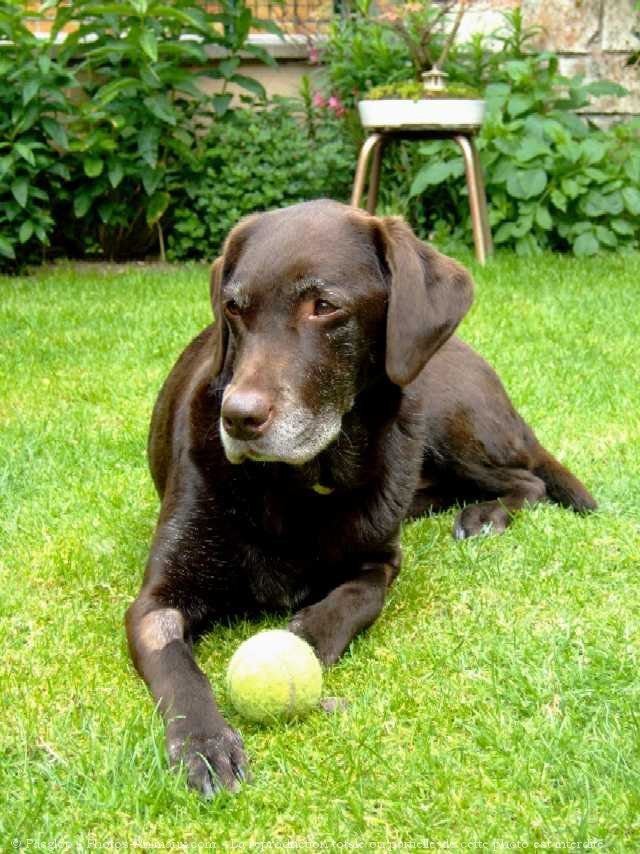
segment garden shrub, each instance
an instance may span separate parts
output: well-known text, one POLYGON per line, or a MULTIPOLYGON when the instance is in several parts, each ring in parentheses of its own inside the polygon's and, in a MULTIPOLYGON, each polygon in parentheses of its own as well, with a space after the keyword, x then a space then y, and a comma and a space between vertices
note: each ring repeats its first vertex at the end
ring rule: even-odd
POLYGON ((265 91, 258 82, 237 72, 240 51, 247 49, 264 61, 272 61, 265 51, 246 44, 250 28, 269 25, 257 20, 245 3, 222 0, 219 13, 213 14, 191 0, 175 0, 171 5, 158 0, 141 3, 136 0, 122 0, 116 5, 88 0, 58 6, 53 36, 71 23, 77 28, 65 37, 60 59, 76 63, 83 90, 70 129, 74 168, 67 190, 74 217, 64 217, 66 239, 75 252, 97 248, 110 259, 145 255, 163 235, 159 227, 175 193, 180 191, 189 168, 195 167, 198 135, 206 122, 226 113, 232 96, 224 90, 230 81, 262 97, 265 91), (196 84, 196 73, 225 80, 222 93, 207 98, 196 84), (206 50, 212 43, 226 48, 227 57, 215 67, 210 64, 206 50))
MULTIPOLYGON (((631 121, 606 130, 593 126, 579 112, 595 95, 624 95, 625 89, 606 80, 587 84, 581 76, 569 78, 560 75, 556 55, 534 50, 533 40, 539 28, 525 28, 519 10, 505 16, 505 27, 490 37, 476 36, 468 43, 454 46, 445 67, 452 82, 483 87, 488 103, 488 115, 477 141, 484 172, 495 244, 525 255, 548 249, 573 251, 577 255, 593 254, 601 249, 637 248, 640 244, 640 123, 631 121)), ((419 143, 394 143, 384 157, 379 202, 382 211, 403 213, 423 237, 430 237, 450 249, 459 241, 471 245, 472 236, 463 163, 458 147, 449 142, 432 141, 419 143)), ((401 80, 396 68, 411 66, 408 51, 399 62, 395 52, 403 47, 399 39, 371 15, 365 3, 348 22, 333 26, 325 58, 328 63, 325 86, 348 104, 363 96, 364 80, 374 86, 401 80), (368 68, 369 54, 359 49, 354 52, 354 64, 347 75, 344 58, 351 55, 351 45, 357 45, 360 18, 368 31, 385 40, 386 48, 368 68), (389 68, 392 56, 398 67, 389 68)))
MULTIPOLYGON (((172 259, 215 255, 227 231, 245 214, 321 196, 348 200, 362 130, 354 107, 370 86, 402 82, 415 71, 406 44, 370 12, 371 0, 357 0, 355 13, 335 18, 325 53, 325 93, 313 95, 307 80, 300 100, 265 101, 261 84, 238 73, 241 51, 273 64, 265 50, 247 43, 250 29, 278 27, 256 19, 243 0, 222 0, 215 14, 193 0, 125 0, 111 5, 92 0, 42 5, 56 8, 52 38, 38 39, 24 26, 26 0, 4 0, 0 12, 0 270, 15 270, 52 252, 123 259, 144 256, 166 245, 172 259), (250 108, 233 109, 227 83, 240 85, 256 99, 250 108), (220 94, 207 97, 196 84, 198 74, 221 78, 220 94), (211 44, 226 48, 226 57, 214 67, 206 51, 211 44), (75 28, 60 47, 54 37, 70 23, 75 28)), ((490 38, 478 36, 451 49, 446 66, 451 82, 484 88, 490 106, 478 142, 485 173, 495 243, 526 255, 550 248, 588 255, 604 248, 638 248, 640 237, 640 125, 631 122, 605 131, 591 126, 577 111, 597 95, 622 93, 621 87, 560 76, 556 56, 532 49, 533 28, 524 28, 520 13, 506 15, 507 27, 490 38)), ((393 144, 384 159, 380 201, 382 211, 404 214, 422 236, 432 236, 447 249, 456 241, 472 242, 461 156, 452 143, 393 144)))
POLYGON ((17 271, 26 263, 39 260, 45 247, 49 245, 54 228, 52 202, 60 195, 64 181, 68 178, 68 140, 62 119, 69 112, 69 104, 64 92, 74 82, 72 76, 52 55, 47 44, 39 42, 24 24, 24 8, 22 3, 4 2, 0 8, 0 98, 0 270, 17 271))
POLYGON ((231 227, 242 217, 255 211, 267 210, 319 197, 328 197, 346 201, 350 192, 356 154, 355 146, 344 132, 341 120, 329 110, 314 109, 311 104, 278 99, 271 104, 254 105, 252 109, 234 110, 211 126, 202 143, 202 152, 187 184, 182 202, 172 211, 173 229, 168 241, 170 259, 214 257, 231 227))
POLYGON ((354 4, 354 14, 337 16, 331 23, 328 40, 321 54, 326 77, 326 88, 339 94, 341 101, 348 107, 353 108, 369 89, 378 85, 397 82, 412 76, 412 63, 406 48, 392 31, 380 26, 379 22, 370 14, 371 0, 360 0, 354 4))
POLYGON ((71 255, 100 254, 109 258, 140 257, 162 245, 173 200, 184 193, 185 182, 198 170, 199 139, 210 124, 226 114, 232 101, 226 85, 232 83, 263 99, 265 92, 257 81, 238 72, 241 51, 270 64, 276 63, 263 48, 247 43, 250 30, 265 29, 280 33, 274 22, 258 20, 243 0, 221 0, 213 14, 193 0, 176 0, 168 5, 159 0, 122 0, 115 5, 88 0, 67 3, 46 2, 40 8, 40 15, 55 5, 54 27, 49 39, 37 39, 23 23, 27 14, 35 20, 37 13, 23 0, 8 0, 0 5, 0 214, 0 267, 14 270, 43 256, 52 241, 56 251, 71 255), (220 94, 208 97, 197 85, 198 75, 222 79, 220 94), (206 50, 212 44, 223 48, 227 55, 216 65, 212 65, 206 50), (61 45, 56 44, 57 35, 67 32, 61 45))
MULTIPOLYGON (((537 54, 524 59, 506 61, 500 71, 505 80, 487 86, 488 115, 478 139, 490 207, 491 223, 495 245, 514 249, 520 255, 531 255, 546 249, 571 250, 577 255, 593 254, 601 249, 637 248, 640 235, 640 124, 631 122, 606 130, 593 127, 576 112, 595 94, 619 93, 620 87, 606 82, 585 84, 581 77, 565 78, 557 73, 557 57, 547 54, 537 54)), ((463 233, 468 242, 471 231, 462 158, 452 144, 428 142, 417 147, 422 166, 412 174, 408 197, 417 205, 413 212, 424 229, 441 235, 463 233)))

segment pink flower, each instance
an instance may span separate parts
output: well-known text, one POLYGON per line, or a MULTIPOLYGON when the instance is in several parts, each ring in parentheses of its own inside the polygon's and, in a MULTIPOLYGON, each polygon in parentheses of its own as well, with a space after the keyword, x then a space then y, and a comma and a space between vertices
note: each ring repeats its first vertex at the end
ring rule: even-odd
POLYGON ((320 63, 320 54, 318 48, 313 44, 309 49, 308 59, 310 64, 314 65, 320 63))
POLYGON ((319 92, 315 92, 312 100, 314 107, 319 108, 324 108, 327 104, 323 95, 319 92))
POLYGON ((346 109, 337 96, 331 95, 327 101, 327 105, 328 109, 334 111, 337 116, 341 116, 346 113, 346 109))

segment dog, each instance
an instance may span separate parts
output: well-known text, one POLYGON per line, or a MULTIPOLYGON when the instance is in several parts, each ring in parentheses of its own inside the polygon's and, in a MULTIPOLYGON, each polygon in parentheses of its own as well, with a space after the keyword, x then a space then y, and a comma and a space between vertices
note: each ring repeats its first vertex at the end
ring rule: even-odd
POLYGON ((148 686, 165 719, 170 762, 186 766, 188 784, 208 798, 223 786, 234 791, 249 775, 241 737, 223 719, 207 679, 194 661, 192 642, 217 621, 274 611, 292 615, 287 628, 310 643, 324 666, 336 661, 356 634, 375 622, 402 562, 398 536, 403 520, 459 504, 453 535, 460 540, 488 531, 503 532, 516 511, 547 498, 580 512, 596 509, 596 502, 582 484, 545 449, 513 407, 492 367, 453 334, 472 302, 473 282, 464 267, 420 241, 400 218, 373 216, 336 202, 321 200, 251 216, 233 229, 212 269, 211 292, 215 321, 186 348, 166 380, 154 408, 149 437, 150 470, 162 504, 141 591, 125 616, 132 662, 148 686))

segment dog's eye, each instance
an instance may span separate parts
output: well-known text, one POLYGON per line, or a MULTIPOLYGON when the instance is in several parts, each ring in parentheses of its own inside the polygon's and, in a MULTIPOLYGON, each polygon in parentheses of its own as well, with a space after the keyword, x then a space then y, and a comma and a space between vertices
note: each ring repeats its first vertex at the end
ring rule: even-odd
POLYGON ((313 316, 324 316, 332 314, 339 310, 336 306, 326 300, 321 299, 317 299, 314 303, 313 308, 313 316))
POLYGON ((241 310, 239 304, 234 300, 230 300, 225 303, 224 309, 226 313, 231 316, 236 317, 240 316, 241 310))

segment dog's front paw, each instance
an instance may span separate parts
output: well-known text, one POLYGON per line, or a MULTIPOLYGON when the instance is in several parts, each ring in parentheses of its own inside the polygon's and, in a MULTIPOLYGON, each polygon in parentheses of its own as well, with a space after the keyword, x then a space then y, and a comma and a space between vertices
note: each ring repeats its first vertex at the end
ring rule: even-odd
POLYGON ((460 540, 483 534, 495 534, 504 532, 511 519, 507 509, 498 501, 491 501, 466 506, 459 514, 456 519, 453 530, 454 538, 460 540))
POLYGON ((331 631, 327 621, 323 619, 324 611, 322 603, 317 603, 314 605, 308 606, 297 612, 289 623, 287 629, 311 645, 320 661, 325 666, 335 663, 339 657, 344 647, 339 637, 331 631))
MULTIPOLYGON (((248 764, 242 740, 239 734, 223 721, 219 728, 206 733, 185 732, 183 727, 169 727, 167 734, 167 746, 170 759, 173 765, 185 764, 188 785, 201 793, 205 798, 210 799, 224 787, 234 792, 238 791, 240 783, 249 779, 248 764)), ((184 720, 174 722, 183 725, 184 720)))

